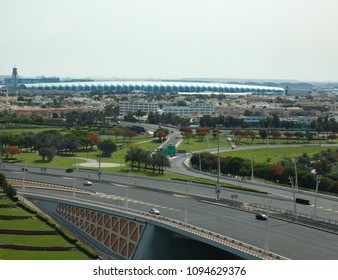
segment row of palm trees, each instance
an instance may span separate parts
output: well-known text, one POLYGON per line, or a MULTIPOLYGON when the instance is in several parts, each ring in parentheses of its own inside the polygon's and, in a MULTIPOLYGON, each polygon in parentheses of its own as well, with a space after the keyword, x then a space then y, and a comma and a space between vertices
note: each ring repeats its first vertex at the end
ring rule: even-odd
POLYGON ((171 165, 170 161, 167 155, 163 153, 152 153, 148 151, 146 151, 138 147, 133 147, 128 150, 125 159, 126 162, 130 162, 131 168, 133 171, 135 166, 140 171, 142 167, 144 170, 151 169, 154 173, 157 169, 158 172, 163 174, 165 168, 169 168, 171 165))

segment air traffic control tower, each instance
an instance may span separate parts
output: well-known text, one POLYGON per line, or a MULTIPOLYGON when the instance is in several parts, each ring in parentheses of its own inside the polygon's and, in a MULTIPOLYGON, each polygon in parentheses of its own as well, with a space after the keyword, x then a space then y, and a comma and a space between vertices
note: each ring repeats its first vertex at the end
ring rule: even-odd
POLYGON ((17 88, 18 84, 18 78, 17 69, 14 65, 12 73, 12 85, 11 83, 12 88, 17 88))

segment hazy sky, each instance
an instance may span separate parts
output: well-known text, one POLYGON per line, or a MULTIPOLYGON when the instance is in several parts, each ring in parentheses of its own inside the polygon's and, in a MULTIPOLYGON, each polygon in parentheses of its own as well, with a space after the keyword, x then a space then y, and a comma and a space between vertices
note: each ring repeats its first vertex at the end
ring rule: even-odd
POLYGON ((12 67, 16 64, 20 76, 36 76, 128 78, 199 78, 294 79, 306 81, 338 81, 338 0, 56 0, 0 0, 0 75, 10 75, 12 67))

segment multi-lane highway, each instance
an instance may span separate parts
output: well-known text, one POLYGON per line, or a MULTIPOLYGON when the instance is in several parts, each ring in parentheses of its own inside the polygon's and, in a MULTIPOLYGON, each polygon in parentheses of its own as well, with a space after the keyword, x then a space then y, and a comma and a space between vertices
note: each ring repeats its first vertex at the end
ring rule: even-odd
MULTIPOLYGON (((126 207, 147 212, 150 208, 157 207, 163 215, 195 225, 213 231, 262 248, 268 246, 271 251, 292 259, 338 259, 338 235, 331 234, 288 222, 270 218, 268 222, 256 220, 254 214, 233 209, 217 204, 203 202, 203 197, 214 198, 214 188, 192 184, 149 179, 130 176, 119 176, 111 174, 103 174, 100 182, 94 173, 82 172, 77 172, 76 188, 84 188, 81 183, 90 176, 94 186, 85 187, 98 193, 90 196, 76 193, 77 197, 111 204, 117 206, 126 207)), ((31 189, 25 183, 25 191, 72 196, 72 188, 75 182, 72 174, 68 174, 62 169, 48 169, 43 175, 38 168, 29 167, 29 171, 25 173, 25 180, 41 181, 70 186, 70 192, 57 191, 45 189, 31 189)), ((258 196, 251 194, 239 192, 237 199, 250 202, 263 203, 269 203, 271 196, 258 196)), ((18 166, 10 166, 10 169, 3 169, 2 172, 9 178, 16 178, 21 180, 18 185, 23 184, 23 174, 18 166)), ((274 198, 272 202, 288 205, 293 209, 292 203, 287 200, 274 198)), ((222 191, 222 197, 230 198, 234 191, 222 191)), ((22 186, 17 188, 22 191, 22 186)), ((311 210, 311 205, 306 207, 311 210)), ((329 202, 334 205, 334 201, 329 202)))

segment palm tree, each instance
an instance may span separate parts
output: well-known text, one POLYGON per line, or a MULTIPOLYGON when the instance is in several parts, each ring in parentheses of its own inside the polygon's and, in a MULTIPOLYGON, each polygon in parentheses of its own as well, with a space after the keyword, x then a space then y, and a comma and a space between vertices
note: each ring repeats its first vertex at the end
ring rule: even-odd
POLYGON ((128 162, 130 161, 131 163, 131 169, 133 170, 135 161, 136 162, 138 162, 138 170, 140 170, 140 164, 141 162, 140 157, 142 149, 138 148, 130 148, 125 157, 125 161, 128 162))
POLYGON ((159 171, 159 173, 164 173, 164 168, 170 167, 171 165, 171 163, 167 155, 163 154, 153 154, 152 159, 153 172, 154 170, 155 172, 155 167, 158 167, 159 171))

